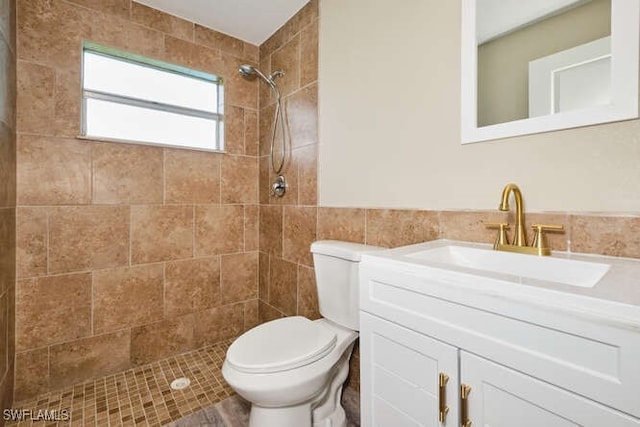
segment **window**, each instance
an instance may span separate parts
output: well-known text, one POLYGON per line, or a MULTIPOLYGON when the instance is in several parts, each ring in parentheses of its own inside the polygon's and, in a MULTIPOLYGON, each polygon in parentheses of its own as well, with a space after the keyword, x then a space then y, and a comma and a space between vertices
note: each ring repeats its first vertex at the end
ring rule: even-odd
POLYGON ((224 130, 223 121, 223 95, 222 80, 213 75, 87 43, 83 50, 83 96, 82 133, 84 137, 206 150, 222 150, 224 130))

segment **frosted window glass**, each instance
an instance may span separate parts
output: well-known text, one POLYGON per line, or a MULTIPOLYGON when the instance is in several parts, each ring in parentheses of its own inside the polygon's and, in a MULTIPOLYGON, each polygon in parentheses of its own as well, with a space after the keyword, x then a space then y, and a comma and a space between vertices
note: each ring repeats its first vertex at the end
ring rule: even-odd
POLYGON ((155 143, 174 146, 205 149, 214 149, 216 140, 217 124, 216 120, 184 115, 158 110, 154 110, 94 99, 86 99, 86 135, 113 139, 155 143))
POLYGON ((137 64, 87 51, 84 51, 84 89, 91 90, 167 104, 216 113, 218 112, 217 83, 151 67, 137 64))

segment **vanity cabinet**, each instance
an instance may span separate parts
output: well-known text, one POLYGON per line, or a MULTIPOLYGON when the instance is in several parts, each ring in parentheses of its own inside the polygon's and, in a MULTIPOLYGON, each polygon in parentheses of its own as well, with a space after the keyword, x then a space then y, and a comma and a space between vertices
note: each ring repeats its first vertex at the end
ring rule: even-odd
POLYGON ((578 316, 549 309, 539 302, 527 304, 458 288, 455 277, 434 270, 430 279, 364 260, 360 267, 361 422, 364 427, 442 426, 472 426, 510 427, 514 426, 537 427, 571 426, 614 427, 640 426, 640 334, 637 329, 622 327, 614 322, 601 322, 587 316, 578 316), (462 388, 471 387, 468 396, 463 400, 462 388), (449 377, 442 391, 441 374, 449 377), (445 405, 449 409, 443 419, 440 414, 445 405))

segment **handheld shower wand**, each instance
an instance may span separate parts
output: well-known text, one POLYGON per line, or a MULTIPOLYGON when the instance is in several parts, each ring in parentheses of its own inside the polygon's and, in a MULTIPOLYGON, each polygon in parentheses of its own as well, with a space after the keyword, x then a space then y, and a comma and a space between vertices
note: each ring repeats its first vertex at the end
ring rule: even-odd
POLYGON ((276 182, 272 186, 272 191, 276 196, 281 197, 286 193, 286 182, 285 177, 281 174, 286 158, 286 137, 284 117, 280 92, 274 79, 285 76, 284 70, 276 70, 267 76, 258 69, 248 64, 244 64, 239 67, 238 72, 244 77, 250 79, 254 79, 258 77, 268 84, 271 88, 276 96, 276 110, 274 115, 274 119, 272 127, 272 136, 270 146, 270 157, 272 169, 277 176, 276 182), (274 150, 276 135, 278 128, 279 123, 282 136, 281 153, 280 161, 277 166, 275 161, 274 150))

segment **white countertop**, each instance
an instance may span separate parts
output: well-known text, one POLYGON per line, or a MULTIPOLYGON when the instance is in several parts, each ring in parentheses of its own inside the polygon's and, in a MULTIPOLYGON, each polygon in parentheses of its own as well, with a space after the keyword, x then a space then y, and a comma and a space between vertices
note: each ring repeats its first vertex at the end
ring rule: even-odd
MULTIPOLYGON (((630 328, 640 330, 640 260, 607 256, 561 252, 553 252, 551 257, 570 259, 611 265, 609 269, 598 283, 590 288, 572 286, 550 281, 538 280, 515 275, 498 273, 409 257, 408 255, 420 250, 426 250, 451 245, 488 250, 493 250, 491 245, 449 240, 437 240, 413 245, 363 254, 361 264, 390 267, 401 273, 422 278, 426 280, 432 279, 438 283, 448 283, 445 287, 439 286, 436 293, 440 293, 445 297, 465 303, 479 295, 513 301, 588 317, 630 328)), ((527 257, 536 255, 517 255, 527 257)))

